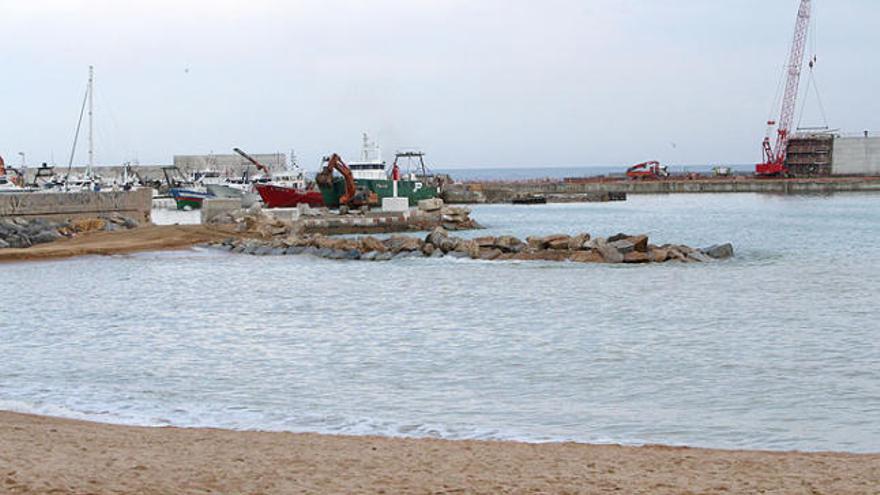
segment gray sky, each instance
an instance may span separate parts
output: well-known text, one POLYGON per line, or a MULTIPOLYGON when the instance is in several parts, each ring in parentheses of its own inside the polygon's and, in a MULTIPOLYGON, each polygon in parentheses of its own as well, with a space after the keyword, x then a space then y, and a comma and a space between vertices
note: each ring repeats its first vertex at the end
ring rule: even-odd
MULTIPOLYGON (((51 160, 65 165, 86 83, 88 64, 96 65, 96 134, 98 163, 113 164, 136 158, 142 163, 170 163, 173 154, 229 153, 235 145, 254 152, 297 151, 301 164, 314 170, 321 155, 336 151, 350 158, 358 152, 361 130, 371 131, 388 156, 399 147, 421 147, 437 167, 617 165, 657 158, 669 164, 752 163, 760 158, 759 145, 791 40, 798 0, 370 0, 211 0, 0 0, 0 68, 0 155, 15 164, 24 150, 30 163, 51 160)), ((849 131, 880 130, 880 113, 873 96, 880 84, 880 62, 873 50, 880 45, 880 4, 875 0, 815 0, 815 46, 819 59, 816 76, 831 125, 849 131)), ((818 116, 815 96, 808 102, 808 116, 818 116)), ((76 163, 86 161, 85 146, 80 147, 76 163)))

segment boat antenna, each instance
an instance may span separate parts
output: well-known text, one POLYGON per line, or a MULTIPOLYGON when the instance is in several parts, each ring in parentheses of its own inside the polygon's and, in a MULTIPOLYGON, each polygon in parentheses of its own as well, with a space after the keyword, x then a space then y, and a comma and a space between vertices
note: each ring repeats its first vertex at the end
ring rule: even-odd
POLYGON ((91 64, 89 67, 88 93, 88 98, 89 134, 88 167, 85 175, 90 178, 92 177, 92 169, 94 165, 94 147, 93 124, 93 99, 94 77, 94 68, 91 64))
POLYGON ((69 160, 67 171, 65 178, 65 184, 67 184, 70 176, 72 165, 75 155, 78 139, 85 110, 88 98, 90 93, 88 87, 86 93, 84 96, 83 102, 81 106, 81 110, 77 124, 73 143, 70 155, 69 160))

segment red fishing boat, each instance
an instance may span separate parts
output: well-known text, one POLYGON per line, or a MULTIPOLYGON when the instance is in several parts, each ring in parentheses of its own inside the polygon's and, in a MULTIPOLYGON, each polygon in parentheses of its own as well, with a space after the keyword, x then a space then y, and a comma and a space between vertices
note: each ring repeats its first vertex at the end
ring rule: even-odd
POLYGON ((294 207, 303 203, 313 207, 320 207, 324 206, 324 202, 322 194, 319 190, 310 189, 306 189, 304 183, 300 184, 291 184, 280 181, 276 182, 273 176, 273 181, 268 183, 255 183, 255 187, 263 201, 264 205, 269 208, 294 207))
MULTIPOLYGON (((295 164, 293 156, 291 156, 293 170, 268 175, 254 181, 253 185, 266 207, 273 208, 294 207, 300 204, 305 204, 315 207, 320 207, 324 206, 323 196, 319 190, 307 187, 303 171, 295 164)), ((234 151, 249 161, 264 173, 269 174, 269 168, 238 148, 234 148, 234 151)))

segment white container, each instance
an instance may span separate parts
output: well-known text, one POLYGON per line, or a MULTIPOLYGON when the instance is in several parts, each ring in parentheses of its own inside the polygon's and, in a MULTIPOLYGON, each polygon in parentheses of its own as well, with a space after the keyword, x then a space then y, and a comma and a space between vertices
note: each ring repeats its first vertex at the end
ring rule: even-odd
POLYGON ((386 197, 382 199, 382 212, 407 212, 409 209, 409 203, 408 198, 402 197, 386 197))

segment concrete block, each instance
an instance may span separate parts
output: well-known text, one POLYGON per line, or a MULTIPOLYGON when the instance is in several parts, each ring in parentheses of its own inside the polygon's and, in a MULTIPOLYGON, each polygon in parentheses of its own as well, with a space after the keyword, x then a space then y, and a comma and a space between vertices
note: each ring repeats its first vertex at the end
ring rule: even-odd
POLYGON ((141 223, 149 222, 152 203, 152 188, 140 188, 130 191, 74 192, 64 193, 48 192, 0 193, 0 217, 42 218, 48 220, 68 220, 80 218, 92 218, 116 213, 133 219, 141 223))
POLYGON ((241 209, 241 200, 238 198, 206 198, 203 202, 201 210, 201 223, 204 224, 210 223, 219 216, 227 213, 231 214, 241 209))
POLYGON ((407 198, 403 197, 386 197, 382 199, 382 212, 405 212, 409 210, 409 203, 407 198))
POLYGON ((841 137, 834 140, 832 156, 832 175, 862 175, 873 176, 880 175, 880 137, 841 137))
POLYGON ((444 204, 442 199, 438 198, 431 198, 418 201, 418 209, 427 212, 440 210, 444 204))
POLYGON ((271 209, 264 209, 263 212, 268 215, 272 217, 280 220, 293 221, 297 221, 300 217, 302 210, 298 208, 273 208, 271 209))

